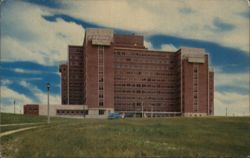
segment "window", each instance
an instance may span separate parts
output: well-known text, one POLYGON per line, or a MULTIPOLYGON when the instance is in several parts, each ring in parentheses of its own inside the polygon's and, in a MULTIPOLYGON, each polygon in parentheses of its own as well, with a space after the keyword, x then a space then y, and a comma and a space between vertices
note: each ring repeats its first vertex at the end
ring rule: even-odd
POLYGON ((100 84, 99 90, 103 90, 103 86, 101 85, 100 84))
POLYGON ((103 78, 101 78, 100 77, 99 82, 103 82, 103 78))
POLYGON ((104 115, 105 114, 105 110, 99 110, 99 115, 104 115))
POLYGON ((99 106, 103 106, 103 102, 99 102, 99 106))

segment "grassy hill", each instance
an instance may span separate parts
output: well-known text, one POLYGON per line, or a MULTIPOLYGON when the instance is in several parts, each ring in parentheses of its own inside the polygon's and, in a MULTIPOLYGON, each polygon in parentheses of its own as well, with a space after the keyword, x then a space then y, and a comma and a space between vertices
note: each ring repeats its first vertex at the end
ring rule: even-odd
MULTIPOLYGON (((12 130, 14 130, 27 127, 35 126, 39 125, 43 125, 47 123, 47 117, 45 116, 40 116, 24 115, 18 114, 4 113, 0 113, 0 121, 1 125, 5 125, 12 124, 11 126, 0 126, 0 133, 6 132, 12 130), (17 125, 12 125, 15 124, 17 125)), ((61 118, 57 117, 52 117, 51 119, 55 124, 55 122, 59 123, 60 122, 64 122, 70 119, 61 118)))
POLYGON ((203 157, 224 156, 245 157, 250 154, 250 117, 234 117, 229 118, 219 117, 209 117, 207 118, 165 118, 143 119, 106 120, 87 119, 83 120, 77 119, 72 119, 59 123, 53 123, 49 125, 44 125, 38 128, 4 137, 2 139, 2 154, 7 157, 70 157, 144 157, 157 156, 162 157, 166 156, 171 157, 178 157, 182 156, 191 157, 203 157))
MULTIPOLYGON (((38 116, 26 115, 18 114, 4 113, 0 113, 0 123, 3 124, 10 124, 27 123, 34 123, 47 122, 47 117, 45 116, 38 116)), ((52 117, 52 121, 58 121, 65 120, 64 118, 60 118, 52 117)))

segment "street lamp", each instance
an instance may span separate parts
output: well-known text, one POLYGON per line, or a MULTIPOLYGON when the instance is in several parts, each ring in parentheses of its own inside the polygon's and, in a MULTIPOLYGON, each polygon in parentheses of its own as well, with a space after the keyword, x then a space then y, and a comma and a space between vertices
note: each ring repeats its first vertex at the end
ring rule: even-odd
POLYGON ((48 119, 47 122, 49 125, 50 121, 50 112, 49 99, 50 87, 50 83, 49 82, 45 85, 47 85, 48 93, 48 103, 47 107, 48 105, 47 110, 48 114, 47 112, 48 119))

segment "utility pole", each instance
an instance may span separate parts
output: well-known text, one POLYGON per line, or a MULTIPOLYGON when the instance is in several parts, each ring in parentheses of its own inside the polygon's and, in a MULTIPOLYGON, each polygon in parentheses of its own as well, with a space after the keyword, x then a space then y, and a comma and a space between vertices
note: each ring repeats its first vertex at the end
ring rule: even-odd
POLYGON ((153 105, 151 105, 151 119, 153 116, 153 105))
POLYGON ((136 117, 136 108, 135 107, 136 105, 135 104, 133 105, 134 109, 134 117, 136 117))
POLYGON ((226 107, 226 117, 228 114, 228 107, 226 107))
POLYGON ((144 106, 142 101, 142 119, 144 116, 143 112, 144 114, 144 106))
POLYGON ((14 115, 15 113, 15 103, 16 103, 14 99, 14 115))
POLYGON ((49 98, 50 88, 50 84, 48 81, 47 85, 48 93, 48 99, 47 112, 48 119, 47 122, 49 125, 50 121, 50 111, 49 98))

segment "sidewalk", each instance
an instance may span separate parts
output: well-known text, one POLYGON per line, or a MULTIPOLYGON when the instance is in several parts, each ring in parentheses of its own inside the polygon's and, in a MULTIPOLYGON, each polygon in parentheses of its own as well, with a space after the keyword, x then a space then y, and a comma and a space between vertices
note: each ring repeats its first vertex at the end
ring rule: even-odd
POLYGON ((31 125, 42 124, 46 122, 39 122, 37 123, 26 123, 12 124, 1 124, 0 127, 13 126, 18 126, 21 125, 19 126, 24 125, 31 125))
POLYGON ((13 134, 14 133, 15 133, 27 130, 32 129, 39 127, 40 126, 32 126, 34 127, 29 127, 18 129, 5 132, 1 133, 0 132, 0 137, 13 134))

